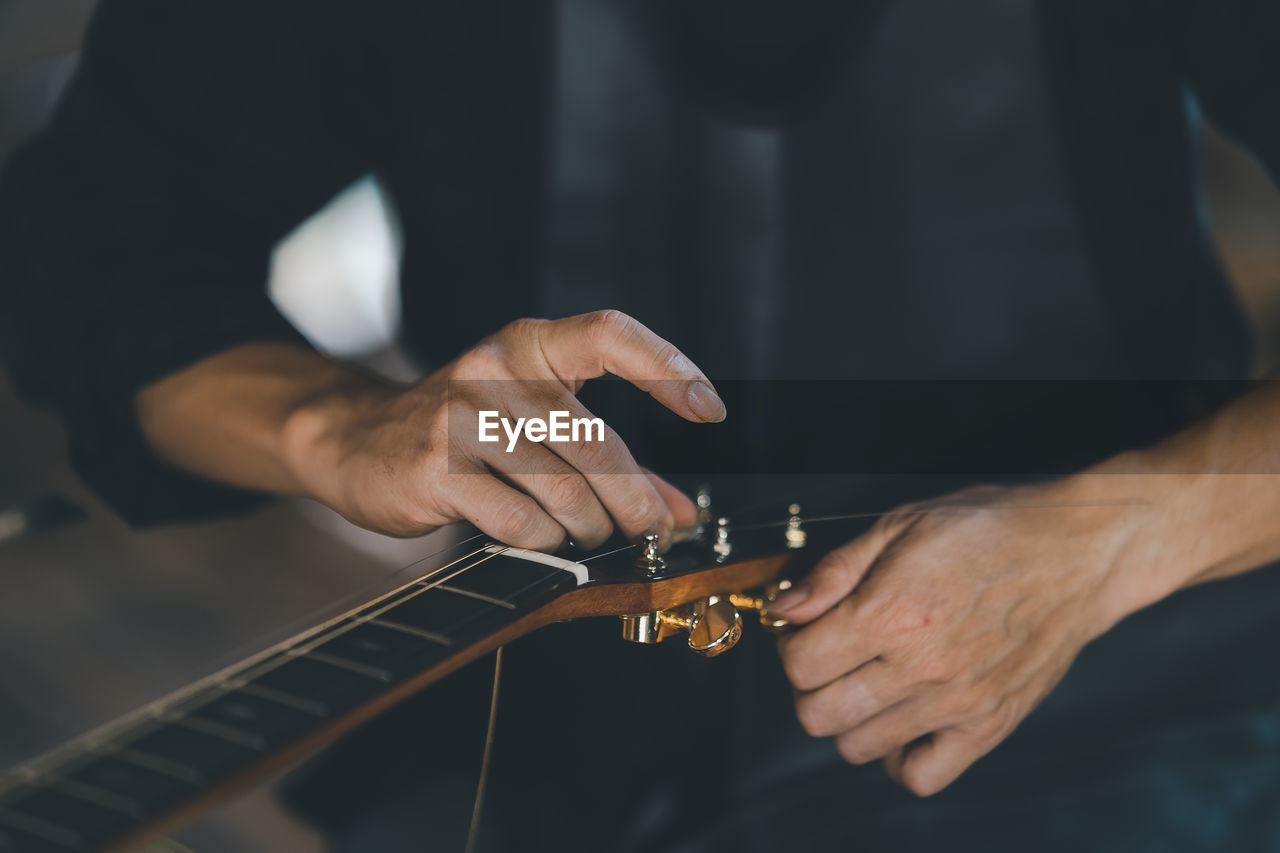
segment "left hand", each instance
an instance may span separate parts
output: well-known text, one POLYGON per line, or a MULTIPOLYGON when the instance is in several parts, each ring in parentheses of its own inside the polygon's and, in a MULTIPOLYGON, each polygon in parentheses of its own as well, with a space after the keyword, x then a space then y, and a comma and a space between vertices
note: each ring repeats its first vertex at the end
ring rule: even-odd
POLYGON ((1082 647, 1136 607, 1124 606, 1136 584, 1117 569, 1137 527, 1137 514, 1124 508, 1074 505, 1063 484, 1011 488, 981 487, 904 509, 879 521, 870 531, 824 558, 807 579, 779 600, 772 611, 804 627, 781 640, 780 651, 786 674, 795 688, 798 719, 811 736, 835 736, 839 754, 856 765, 883 758, 887 773, 911 791, 925 797, 948 785, 976 760, 1001 742, 1061 679, 1082 647), (931 504, 947 508, 929 512, 931 504))

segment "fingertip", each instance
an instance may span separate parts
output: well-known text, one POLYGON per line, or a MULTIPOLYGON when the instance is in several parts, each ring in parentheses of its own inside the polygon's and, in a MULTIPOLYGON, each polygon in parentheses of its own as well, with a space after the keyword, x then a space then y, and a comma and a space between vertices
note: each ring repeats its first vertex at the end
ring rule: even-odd
POLYGON ((698 510, 693 501, 679 489, 648 469, 642 469, 667 506, 669 511, 667 522, 671 530, 690 528, 696 526, 698 510))
POLYGON ((689 408, 697 418, 704 422, 715 423, 723 422, 727 416, 727 410, 723 401, 707 381, 695 380, 690 383, 687 393, 687 400, 689 408))
POLYGON ((767 615, 783 617, 793 622, 801 614, 804 609, 802 605, 807 602, 812 594, 812 587, 805 581, 792 586, 792 588, 781 594, 767 606, 767 615))

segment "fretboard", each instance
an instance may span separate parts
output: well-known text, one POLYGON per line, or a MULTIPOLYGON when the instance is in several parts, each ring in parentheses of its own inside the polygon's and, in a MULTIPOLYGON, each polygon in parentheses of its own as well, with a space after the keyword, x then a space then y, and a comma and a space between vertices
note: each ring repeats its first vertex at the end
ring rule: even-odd
POLYGON ((254 775, 254 771, 292 749, 350 726, 462 664, 504 631, 579 582, 582 567, 565 561, 473 542, 462 556, 407 585, 139 712, 16 769, 0 795, 0 851, 30 853, 106 850, 143 836, 189 806, 254 775))

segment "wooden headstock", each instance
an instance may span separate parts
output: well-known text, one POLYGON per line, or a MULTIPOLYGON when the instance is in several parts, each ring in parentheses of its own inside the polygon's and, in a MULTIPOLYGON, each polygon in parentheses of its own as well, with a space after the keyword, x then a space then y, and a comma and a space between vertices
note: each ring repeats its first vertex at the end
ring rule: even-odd
POLYGON ((655 536, 636 548, 622 548, 598 558, 586 557, 581 563, 591 567, 589 580, 551 605, 567 618, 613 615, 622 617, 624 640, 654 644, 687 631, 692 650, 710 657, 732 648, 741 634, 742 621, 738 610, 754 610, 765 627, 778 632, 786 623, 767 614, 768 603, 790 584, 789 576, 805 570, 812 562, 798 506, 793 504, 785 525, 766 525, 735 536, 726 517, 711 525, 705 522, 690 534, 680 538, 667 554, 658 555, 655 536))

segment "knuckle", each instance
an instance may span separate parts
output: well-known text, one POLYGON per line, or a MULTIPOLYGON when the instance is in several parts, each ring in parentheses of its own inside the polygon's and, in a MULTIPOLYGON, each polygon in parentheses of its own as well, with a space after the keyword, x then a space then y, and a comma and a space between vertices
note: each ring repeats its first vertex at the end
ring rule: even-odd
POLYGON ((578 534, 576 540, 577 544, 588 549, 597 547, 604 543, 613 532, 613 525, 606 519, 599 524, 591 526, 592 528, 578 534))
POLYGON ((519 318, 508 323, 495 335, 490 340, 500 348, 516 346, 533 336, 539 333, 547 321, 538 319, 526 318, 519 318))
POLYGON ((811 667, 804 655, 791 648, 783 650, 782 663, 784 673, 795 689, 800 690, 810 690, 817 686, 811 671, 811 667))
POLYGON ((934 620, 934 616, 928 607, 915 602, 903 601, 898 601, 889 606, 884 614, 883 623, 885 631, 891 635, 898 636, 910 634, 921 630, 929 626, 934 620))
POLYGON ((989 723, 985 730, 989 739, 1000 739, 1007 735, 1016 725, 1018 718, 1016 710, 1012 704, 1004 698, 996 701, 995 706, 988 716, 989 723))
POLYGON ((949 657, 945 655, 936 654, 928 656, 920 669, 921 679, 925 684, 938 685, 950 683, 957 673, 957 668, 949 657))
POLYGON ((508 355, 503 336, 499 335, 486 339, 466 352, 459 358, 455 374, 458 379, 475 379, 498 378, 505 375, 508 355))
POLYGON ((605 441, 597 441, 583 442, 575 449, 577 465, 584 473, 610 473, 618 467, 620 455, 619 441, 614 434, 606 430, 605 441))
POLYGON ((642 489, 639 494, 632 497, 619 511, 619 522, 630 528, 640 530, 648 530, 662 522, 665 514, 665 509, 660 500, 651 490, 642 489))
POLYGON ((931 774, 917 766, 908 765, 903 768, 901 775, 901 783, 906 790, 918 797, 928 797, 938 792, 939 788, 931 774))
POLYGON ((967 690, 959 690, 950 692, 940 698, 937 704, 939 712, 944 720, 951 722, 963 720, 972 716, 979 700, 967 690))
POLYGON ((529 508, 518 502, 512 501, 503 504, 496 508, 493 516, 492 523, 498 536, 507 541, 515 541, 526 542, 536 533, 539 525, 537 517, 529 508))
POLYGON ((842 737, 837 740, 836 745, 837 751, 843 760, 854 765, 863 765, 876 758, 859 737, 842 737))
POLYGON ((586 329, 586 336, 594 345, 605 345, 626 337, 632 332, 638 323, 628 315, 616 309, 607 309, 601 311, 593 312, 588 319, 586 329))
POLYGON ((544 498, 547 508, 555 512, 566 512, 571 513, 582 510, 587 503, 591 493, 588 485, 577 473, 549 474, 550 479, 544 488, 544 498))
POLYGON ((831 734, 827 727, 826 716, 822 707, 815 697, 802 695, 797 697, 795 701, 795 708, 797 720, 806 734, 812 737, 823 737, 831 734))
POLYGON ((659 375, 679 374, 688 372, 691 367, 689 360, 679 349, 668 343, 664 343, 658 350, 655 357, 659 370, 659 375))

